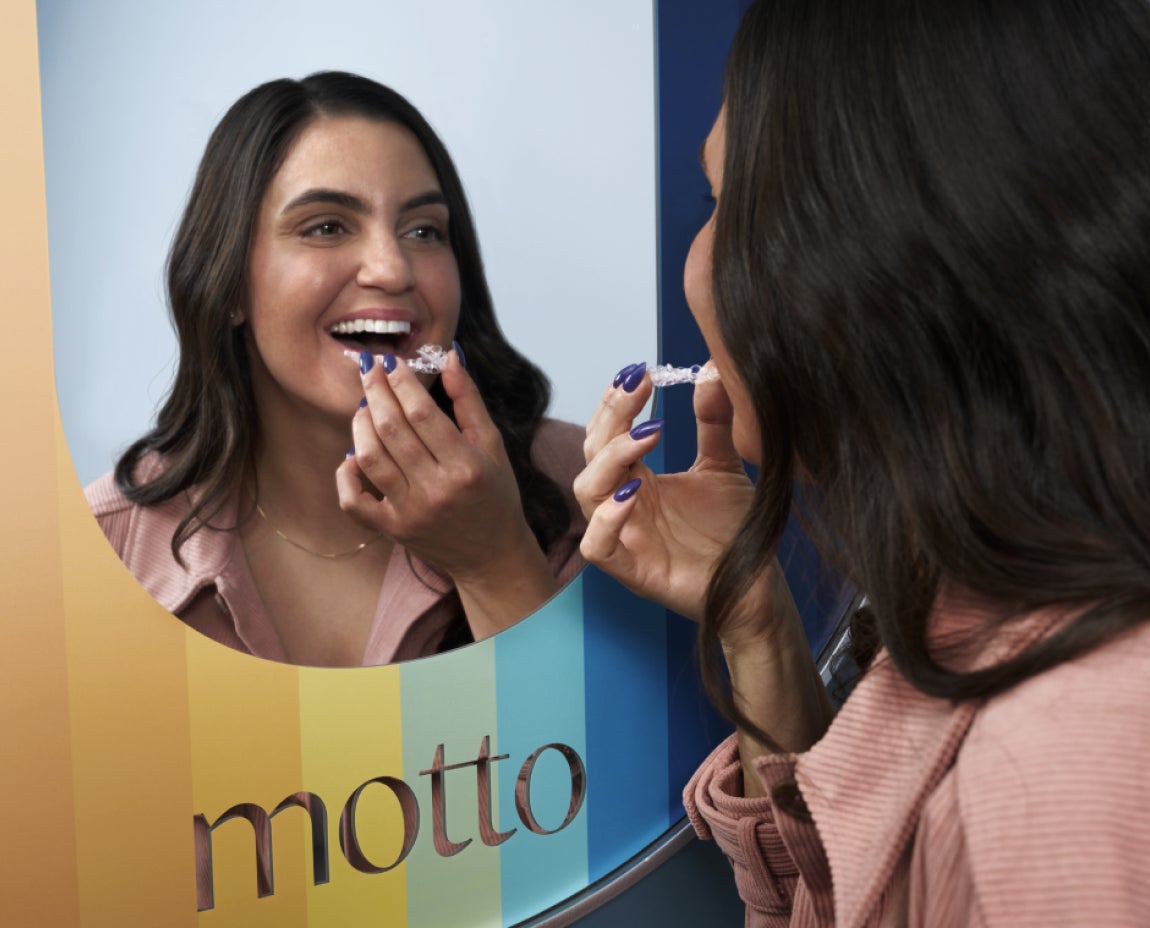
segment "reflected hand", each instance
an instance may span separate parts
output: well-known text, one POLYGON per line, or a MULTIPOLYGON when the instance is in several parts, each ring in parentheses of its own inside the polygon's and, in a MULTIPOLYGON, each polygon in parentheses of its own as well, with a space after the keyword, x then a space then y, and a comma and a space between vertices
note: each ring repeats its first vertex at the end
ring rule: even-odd
POLYGON ((389 373, 377 363, 362 377, 367 405, 353 417, 354 453, 338 468, 336 477, 341 507, 368 525, 383 532, 450 576, 459 590, 470 620, 469 595, 490 600, 479 604, 497 626, 489 629, 472 626, 477 638, 523 617, 554 592, 554 579, 524 515, 518 486, 500 435, 476 387, 454 351, 440 379, 454 406, 456 423, 443 412, 409 366, 400 363, 389 373))
POLYGON ((732 539, 748 508, 754 490, 732 440, 733 408, 720 381, 709 381, 695 385, 694 404, 698 433, 698 456, 688 472, 656 476, 640 459, 657 444, 658 431, 636 439, 631 435, 632 421, 648 401, 652 389, 648 377, 632 393, 614 385, 606 391, 588 427, 584 450, 588 465, 575 481, 575 494, 590 523, 580 547, 584 557, 618 579, 632 591, 697 621, 702 616, 704 594, 715 564, 732 539), (619 501, 615 494, 620 487, 637 478, 641 482, 634 494, 619 501))

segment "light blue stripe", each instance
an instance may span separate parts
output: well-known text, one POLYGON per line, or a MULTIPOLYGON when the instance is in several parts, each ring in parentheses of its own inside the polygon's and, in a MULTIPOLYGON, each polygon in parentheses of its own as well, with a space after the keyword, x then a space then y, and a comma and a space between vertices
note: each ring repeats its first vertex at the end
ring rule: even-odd
MULTIPOLYGON (((511 925, 535 915, 586 887, 588 879, 588 810, 586 801, 569 825, 554 834, 535 834, 527 828, 517 812, 515 802, 516 776, 532 752, 548 744, 561 743, 573 749, 586 766, 587 760, 586 729, 584 708, 583 579, 581 574, 538 614, 497 637, 496 666, 499 741, 492 743, 492 753, 511 755, 494 766, 498 777, 499 829, 519 829, 502 846, 503 925, 511 925)), ((558 829, 568 812, 572 781, 567 763, 559 752, 551 748, 540 755, 531 778, 530 804, 541 828, 558 829)), ((597 771, 588 770, 588 780, 593 780, 597 771)))

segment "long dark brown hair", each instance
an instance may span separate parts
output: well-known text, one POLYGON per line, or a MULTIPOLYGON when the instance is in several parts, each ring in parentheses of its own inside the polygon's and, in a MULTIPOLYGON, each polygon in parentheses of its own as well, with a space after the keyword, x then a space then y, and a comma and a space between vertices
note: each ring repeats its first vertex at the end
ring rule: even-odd
MULTIPOLYGON (((571 516, 562 491, 531 462, 531 445, 550 400, 550 385, 544 374, 510 345, 498 325, 485 279, 476 232, 460 178, 444 145, 422 115, 400 94, 369 79, 345 72, 320 72, 300 80, 278 79, 253 88, 231 107, 210 136, 170 252, 167 269, 168 300, 180 347, 177 374, 153 428, 125 451, 114 469, 117 486, 128 499, 143 506, 155 505, 195 487, 197 492, 170 543, 178 562, 182 545, 212 520, 237 491, 250 464, 259 429, 251 386, 250 365, 242 327, 232 326, 229 314, 245 306, 248 255, 261 199, 296 139, 317 117, 352 115, 400 124, 413 133, 432 164, 450 212, 450 242, 458 266, 462 295, 457 339, 464 347, 469 371, 500 431, 518 483, 527 521, 544 551, 568 529, 571 516), (162 456, 164 469, 140 482, 137 466, 152 451, 162 456)), ((450 414, 451 405, 438 381, 431 391, 442 408, 450 414)))
POLYGON ((869 596, 878 638, 907 680, 929 694, 955 699, 989 696, 1150 619, 1150 5, 1143 0, 950 0, 935 3, 904 0, 760 0, 745 15, 730 55, 725 84, 726 150, 714 245, 714 293, 721 337, 753 398, 762 440, 762 465, 751 510, 711 581, 701 639, 706 680, 719 704, 742 722, 714 664, 723 623, 775 552, 800 478, 806 524, 827 559, 869 596), (973 673, 949 669, 927 642, 931 608, 943 586, 981 597, 998 625, 1043 607, 1061 607, 1078 618, 1012 659, 973 673))

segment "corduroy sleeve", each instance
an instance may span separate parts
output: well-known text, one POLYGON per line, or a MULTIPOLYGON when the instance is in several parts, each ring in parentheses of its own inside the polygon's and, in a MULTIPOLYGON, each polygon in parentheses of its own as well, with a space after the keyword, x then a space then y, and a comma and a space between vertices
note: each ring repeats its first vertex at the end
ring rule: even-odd
MULTIPOLYGON (((684 801, 688 816, 700 838, 715 840, 732 865, 739 894, 747 906, 747 925, 777 928, 791 924, 791 914, 799 872, 775 824, 775 810, 771 797, 747 798, 743 796, 743 777, 735 736, 731 736, 716 749, 693 776, 685 789, 684 801)), ((778 770, 781 777, 793 777, 794 758, 789 755, 771 759, 771 765, 790 769, 778 770)))

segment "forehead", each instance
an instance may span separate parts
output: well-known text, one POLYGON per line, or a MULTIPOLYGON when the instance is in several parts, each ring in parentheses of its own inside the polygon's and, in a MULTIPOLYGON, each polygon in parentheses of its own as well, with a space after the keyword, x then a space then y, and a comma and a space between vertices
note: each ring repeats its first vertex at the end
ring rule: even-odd
POLYGON ((354 116, 321 116, 306 126, 292 145, 269 187, 268 196, 292 195, 302 188, 322 187, 366 193, 391 189, 409 194, 414 186, 421 192, 440 188, 434 170, 424 149, 411 131, 399 123, 354 116))

